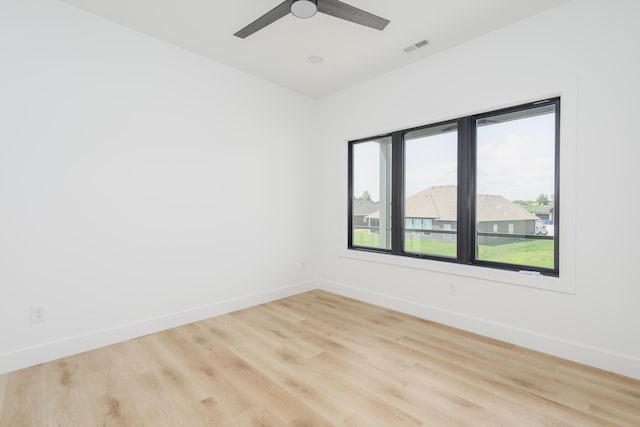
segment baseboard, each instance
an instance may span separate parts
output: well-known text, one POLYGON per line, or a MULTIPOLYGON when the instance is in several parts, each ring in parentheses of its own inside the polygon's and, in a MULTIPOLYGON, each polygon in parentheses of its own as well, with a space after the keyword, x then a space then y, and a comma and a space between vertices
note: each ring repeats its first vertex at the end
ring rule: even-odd
POLYGON ((230 299, 185 310, 129 324, 108 328, 87 334, 79 335, 56 340, 6 353, 0 354, 0 374, 13 371, 86 351, 164 330, 268 302, 311 290, 316 288, 316 281, 308 281, 284 287, 230 299))
POLYGON ((283 298, 315 289, 320 289, 405 313, 528 348, 629 377, 640 379, 640 359, 594 347, 465 315, 365 290, 323 280, 315 280, 230 299, 125 325, 104 329, 96 332, 56 340, 6 353, 0 354, 0 374, 35 365, 134 338, 283 298))
POLYGON ((627 355, 621 354, 566 340, 493 322, 487 320, 413 302, 365 290, 327 281, 319 280, 315 282, 317 288, 330 292, 391 309, 425 319, 521 346, 527 348, 633 378, 640 379, 640 359, 627 355))

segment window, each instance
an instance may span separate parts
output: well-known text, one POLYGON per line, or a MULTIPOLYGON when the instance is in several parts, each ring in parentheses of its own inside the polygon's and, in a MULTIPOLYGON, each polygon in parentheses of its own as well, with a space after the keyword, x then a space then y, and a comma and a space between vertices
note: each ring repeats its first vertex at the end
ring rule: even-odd
POLYGON ((536 233, 536 223, 538 219, 533 212, 552 203, 556 189, 556 159, 557 103, 543 103, 537 106, 497 113, 484 114, 474 119, 476 138, 475 144, 476 184, 478 191, 476 198, 476 260, 517 265, 527 268, 555 269, 554 237, 542 238, 536 233), (483 217, 491 216, 508 221, 507 236, 499 234, 486 245, 482 225, 483 217))
POLYGON ((350 204, 351 208, 350 223, 350 245, 355 246, 387 250, 391 248, 391 171, 392 165, 391 138, 384 137, 350 145, 351 170, 350 179, 350 204), (363 217, 367 219, 365 226, 359 219, 363 217))
POLYGON ((560 99, 556 98, 462 118, 349 143, 349 249, 383 252, 403 256, 423 258, 503 269, 535 271, 545 275, 558 276, 559 219, 559 192, 558 171, 560 99), (366 217, 378 221, 373 239, 357 221, 358 215, 362 215, 364 200, 369 202, 366 217), (549 212, 549 225, 544 226, 534 213, 543 210, 549 212))
MULTIPOLYGON (((405 229, 404 242, 405 251, 409 253, 451 257, 456 256, 456 242, 451 240, 451 234, 446 234, 442 231, 452 232, 452 225, 458 221, 455 204, 455 187, 457 183, 457 152, 458 138, 456 121, 407 132, 404 137, 404 217, 418 217, 427 218, 419 225, 430 234, 418 233, 409 233, 405 229), (447 210, 438 211, 438 205, 442 197, 454 197, 453 203, 440 203, 441 207, 447 205, 447 210), (435 219, 437 226, 432 225, 435 219)), ((414 230, 418 224, 414 218, 414 230)))

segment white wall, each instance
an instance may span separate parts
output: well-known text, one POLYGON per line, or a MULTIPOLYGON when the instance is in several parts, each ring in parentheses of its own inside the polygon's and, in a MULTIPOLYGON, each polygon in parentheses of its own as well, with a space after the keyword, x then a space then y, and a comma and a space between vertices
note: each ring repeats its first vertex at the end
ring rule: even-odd
POLYGON ((307 163, 313 101, 260 80, 90 15, 55 0, 3 0, 0 4, 0 373, 14 369, 305 289, 297 285, 311 276, 301 268, 307 251, 308 207, 307 163), (46 304, 46 322, 33 325, 29 323, 29 305, 46 304))
POLYGON ((640 378, 640 288, 636 267, 640 230, 636 224, 640 205, 636 192, 639 149, 637 127, 640 93, 640 57, 638 53, 640 4, 635 0, 620 1, 578 0, 549 11, 329 97, 321 101, 325 142, 317 147, 314 155, 323 167, 316 172, 317 193, 323 196, 317 208, 318 242, 316 254, 324 288, 352 296, 624 374, 640 378), (556 95, 563 95, 562 205, 561 280, 522 281, 516 276, 513 281, 550 288, 557 286, 562 292, 504 283, 511 280, 506 274, 459 266, 443 268, 425 261, 399 263, 390 256, 361 256, 357 260, 346 252, 347 184, 347 141, 556 95), (449 282, 458 285, 458 296, 446 295, 449 282))

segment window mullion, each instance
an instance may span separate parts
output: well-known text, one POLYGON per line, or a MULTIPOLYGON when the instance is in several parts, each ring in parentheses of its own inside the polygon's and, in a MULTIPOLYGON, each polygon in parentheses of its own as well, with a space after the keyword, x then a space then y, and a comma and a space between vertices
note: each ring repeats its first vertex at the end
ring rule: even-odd
POLYGON ((403 132, 397 131, 392 134, 392 172, 391 211, 392 223, 392 253, 399 255, 404 252, 404 164, 404 151, 403 132))
POLYGON ((474 151, 472 119, 469 117, 458 120, 458 193, 457 208, 458 232, 457 239, 458 255, 457 259, 459 263, 470 264, 474 253, 474 241, 473 237, 474 229, 473 225, 474 199, 473 195, 475 171, 474 166, 473 155, 474 151))
POLYGON ((473 116, 466 118, 468 129, 467 152, 467 165, 468 169, 467 178, 467 200, 468 230, 467 237, 468 241, 467 245, 469 252, 469 257, 467 263, 475 263, 478 253, 478 243, 476 238, 477 226, 476 210, 477 196, 477 135, 476 120, 473 116))

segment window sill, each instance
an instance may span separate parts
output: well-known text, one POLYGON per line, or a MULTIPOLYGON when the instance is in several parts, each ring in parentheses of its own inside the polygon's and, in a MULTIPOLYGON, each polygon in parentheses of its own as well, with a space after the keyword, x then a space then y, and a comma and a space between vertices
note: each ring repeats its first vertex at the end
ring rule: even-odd
POLYGON ((478 266, 473 266, 426 259, 420 259, 354 249, 345 249, 339 258, 376 263, 452 275, 533 288, 575 295, 574 276, 564 271, 561 264, 561 276, 557 277, 538 275, 529 275, 518 272, 478 266))

